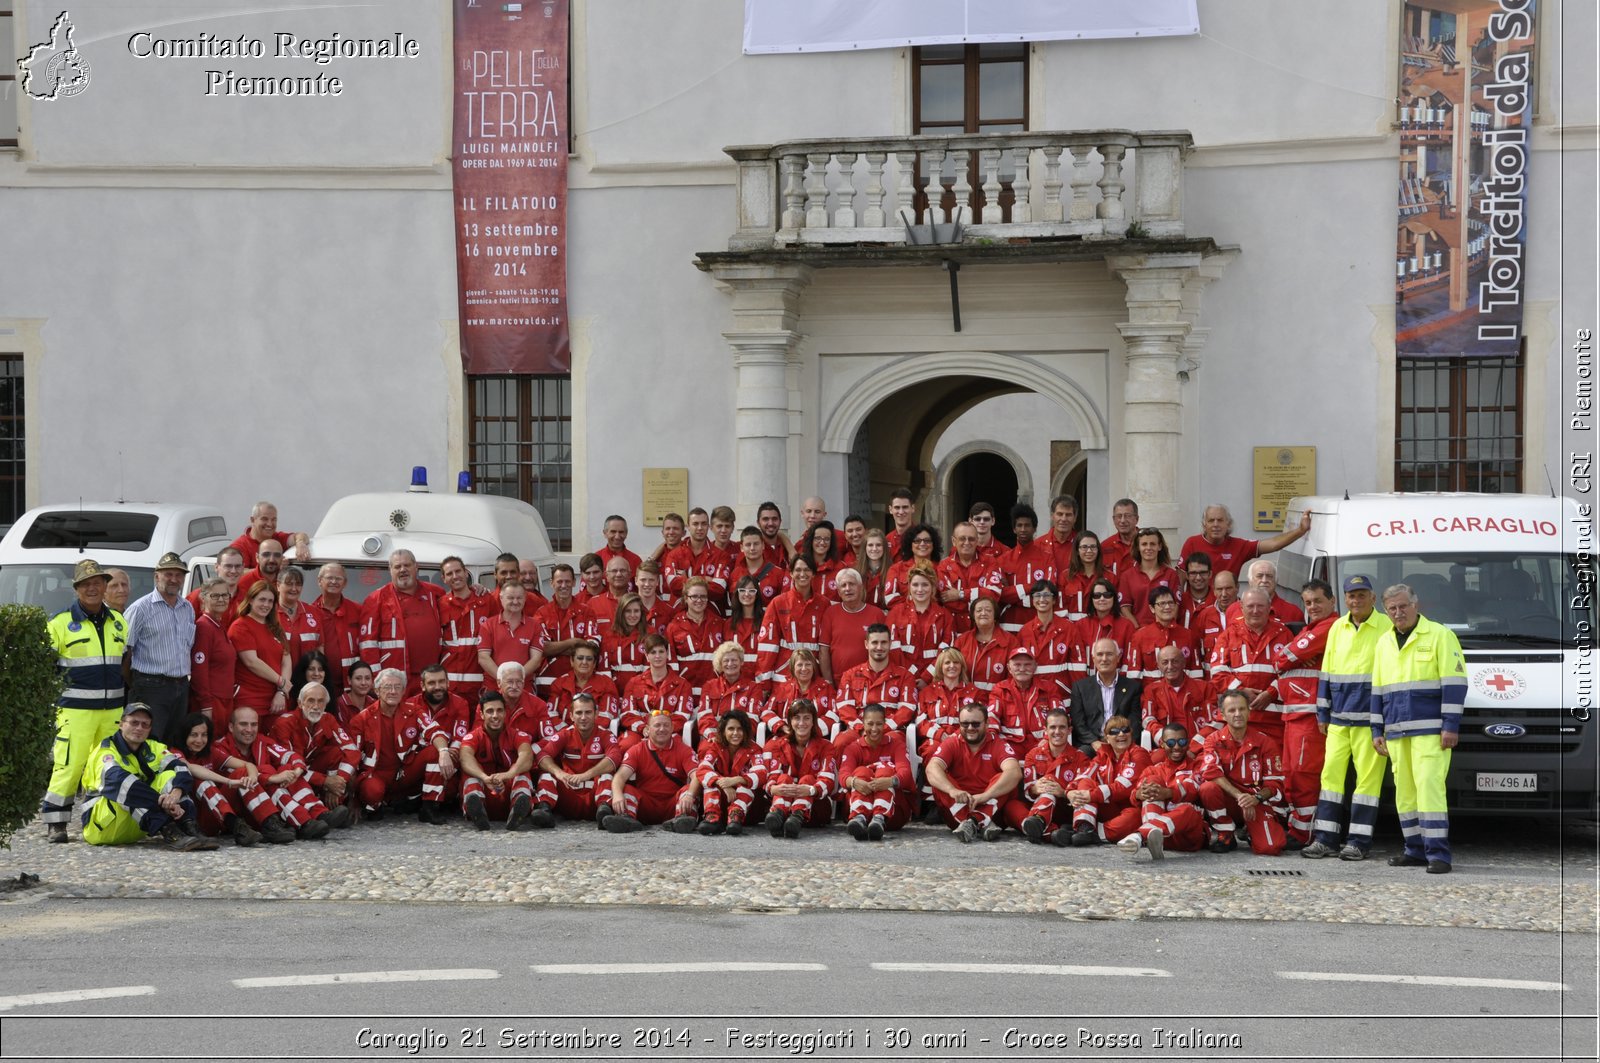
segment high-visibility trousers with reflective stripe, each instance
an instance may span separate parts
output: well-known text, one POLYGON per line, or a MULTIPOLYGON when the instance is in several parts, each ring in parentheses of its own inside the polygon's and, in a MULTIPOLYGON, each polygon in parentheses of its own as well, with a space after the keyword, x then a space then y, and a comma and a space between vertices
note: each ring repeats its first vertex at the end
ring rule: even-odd
POLYGON ((56 741, 54 746, 51 777, 41 805, 41 821, 47 824, 67 824, 74 799, 79 790, 89 758, 104 740, 119 731, 120 709, 58 708, 56 741))
POLYGON ((1375 750, 1369 725, 1350 726, 1334 723, 1329 726, 1325 742, 1319 797, 1313 823, 1313 839, 1331 847, 1338 847, 1343 826, 1343 802, 1348 767, 1354 764, 1356 781, 1351 804, 1349 831, 1345 841, 1364 851, 1370 849, 1387 759, 1375 750))
MULTIPOLYGON (((84 812, 83 836, 85 841, 95 845, 115 845, 136 842, 158 831, 173 820, 157 803, 124 806, 103 796, 84 812)), ((176 769, 158 773, 151 784, 151 789, 157 794, 172 784, 176 774, 176 769)), ((182 796, 184 815, 193 822, 197 812, 189 796, 182 796)))
POLYGON ((1451 759, 1451 751, 1443 748, 1438 733, 1404 738, 1390 738, 1387 743, 1395 780, 1396 804, 1403 836, 1405 855, 1450 863, 1451 857, 1448 835, 1446 780, 1451 759))

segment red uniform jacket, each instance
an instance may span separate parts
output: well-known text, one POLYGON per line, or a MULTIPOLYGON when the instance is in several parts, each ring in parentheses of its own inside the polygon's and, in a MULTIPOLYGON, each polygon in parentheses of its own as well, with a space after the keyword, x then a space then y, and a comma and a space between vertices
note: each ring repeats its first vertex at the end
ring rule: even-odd
POLYGON ((1017 633, 1017 643, 1030 649, 1037 663, 1036 681, 1054 683, 1064 696, 1068 694, 1072 684, 1085 673, 1078 670, 1080 663, 1087 661, 1087 652, 1080 644, 1079 626, 1062 613, 1055 613, 1047 626, 1041 626, 1037 613, 1017 633))
POLYGON ((1169 567, 1160 569, 1153 577, 1147 575, 1135 564, 1119 570, 1117 585, 1120 602, 1133 610, 1136 624, 1141 626, 1153 622, 1155 618, 1147 597, 1154 586, 1167 586, 1175 595, 1184 592, 1186 584, 1185 578, 1177 569, 1169 567))
POLYGON ((975 752, 960 735, 953 736, 943 741, 931 759, 938 759, 944 766, 949 780, 959 788, 973 794, 979 794, 988 788, 991 782, 1002 770, 1005 759, 1018 759, 1012 746, 1002 738, 987 734, 975 752))
MULTIPOLYGON (((493 775, 508 771, 515 763, 524 743, 536 746, 533 736, 508 725, 492 736, 480 725, 463 737, 461 744, 463 748, 470 748, 480 768, 487 774, 493 775)), ((537 762, 530 767, 530 775, 537 762)))
POLYGON ((908 795, 914 791, 915 782, 908 757, 904 735, 886 730, 882 739, 876 746, 868 745, 863 735, 855 735, 839 747, 838 777, 842 785, 860 769, 874 769, 883 765, 895 768, 896 787, 899 793, 908 795))
POLYGON ((587 739, 583 739, 573 727, 567 726, 561 728, 553 737, 540 743, 535 753, 535 762, 547 756, 564 772, 574 775, 582 775, 609 758, 615 766, 620 766, 622 756, 615 739, 609 731, 598 726, 587 739))
POLYGON ((986 643, 978 643, 975 631, 959 635, 954 646, 962 655, 967 665, 969 675, 974 685, 980 690, 987 691, 1008 676, 1006 665, 1012 650, 1018 644, 1013 634, 997 628, 992 639, 986 643))
POLYGON ((1135 743, 1119 757, 1108 741, 1098 749, 1087 767, 1078 774, 1071 789, 1090 790, 1099 806, 1099 818, 1106 819, 1107 806, 1125 806, 1131 803, 1133 789, 1138 779, 1150 765, 1150 753, 1135 743))
POLYGON ((658 748, 648 741, 642 741, 631 747, 623 756, 623 764, 631 768, 634 774, 633 783, 642 793, 658 798, 670 798, 687 785, 696 766, 696 760, 691 747, 673 735, 665 749, 658 748))
POLYGON ((708 541, 698 556, 693 552, 692 540, 687 539, 664 556, 662 563, 662 575, 666 592, 675 600, 681 599, 686 579, 697 575, 707 580, 711 607, 717 611, 725 608, 729 586, 730 565, 726 555, 708 541))
MULTIPOLYGON (((363 659, 377 671, 389 667, 398 668, 410 677, 416 677, 425 666, 438 662, 431 660, 411 660, 406 641, 406 627, 401 610, 400 595, 391 582, 373 592, 363 601, 360 634, 360 650, 363 659)), ((433 610, 437 623, 438 600, 443 594, 436 585, 419 581, 416 598, 433 610)))
POLYGON ((1022 784, 1024 801, 1038 795, 1028 791, 1027 787, 1033 783, 1045 779, 1053 779, 1065 789, 1070 790, 1079 774, 1091 764, 1091 759, 1071 744, 1070 739, 1060 754, 1052 753, 1048 740, 1042 740, 1031 749, 1022 760, 1022 784))
POLYGON ((833 685, 818 677, 813 678, 806 690, 800 691, 790 675, 784 673, 772 684, 770 697, 761 711, 761 719, 767 726, 769 735, 782 734, 786 727, 786 715, 789 705, 794 701, 802 698, 812 702, 816 709, 818 731, 824 734, 831 733, 832 729, 841 722, 837 705, 837 693, 833 685))
POLYGON ((402 701, 402 707, 409 706, 427 715, 431 716, 452 747, 456 746, 477 726, 476 707, 461 696, 447 692, 444 702, 436 708, 421 695, 402 701))
POLYGON ((1103 638, 1109 638, 1116 642, 1122 654, 1122 667, 1125 672, 1131 652, 1132 640, 1137 629, 1134 624, 1119 614, 1109 619, 1100 619, 1090 615, 1077 622, 1081 658, 1075 667, 1079 678, 1085 678, 1094 669, 1090 657, 1094 643, 1103 638))
POLYGON ((1003 629, 1014 633, 1036 615, 1031 603, 1029 588, 1037 581, 1043 579, 1059 585, 1053 550, 1046 541, 1036 539, 1027 546, 1014 549, 1008 557, 1003 574, 1004 582, 1001 602, 1005 606, 1001 618, 1003 629))
POLYGON ((1284 774, 1280 749, 1275 739, 1249 728, 1242 740, 1235 739, 1230 731, 1225 728, 1206 742, 1198 777, 1205 782, 1225 776, 1237 789, 1260 796, 1262 789, 1271 790, 1272 796, 1265 804, 1282 814, 1288 813, 1284 792, 1284 774))
POLYGON ((731 568, 728 579, 727 601, 728 615, 735 615, 740 611, 735 591, 737 584, 743 576, 749 575, 756 579, 762 606, 770 606, 771 602, 784 591, 785 575, 782 565, 764 562, 755 572, 751 572, 741 556, 736 564, 731 568))
POLYGON ((319 597, 306 604, 318 611, 322 620, 324 651, 329 660, 330 678, 338 689, 343 687, 347 670, 361 660, 360 637, 362 614, 361 606, 347 598, 342 598, 335 608, 329 609, 319 597))
POLYGON ((668 624, 666 635, 671 647, 671 654, 680 672, 694 690, 700 690, 713 675, 712 654, 727 638, 725 622, 714 613, 707 611, 701 622, 697 623, 686 614, 678 614, 668 624))
POLYGON ((338 775, 348 781, 354 777, 359 761, 359 751, 354 740, 331 713, 324 713, 314 725, 310 724, 298 710, 278 716, 273 722, 270 733, 273 740, 297 754, 307 765, 305 779, 311 786, 321 788, 329 774, 338 775), (339 751, 337 766, 332 772, 319 771, 313 765, 335 750, 339 751))
POLYGON ((1177 763, 1172 762, 1163 752, 1152 755, 1151 765, 1139 776, 1138 784, 1152 782, 1173 790, 1173 796, 1169 801, 1157 803, 1169 810, 1181 804, 1199 804, 1200 762, 1192 753, 1177 763))
POLYGON ((931 601, 925 610, 919 613, 908 599, 903 599, 890 608, 887 619, 892 641, 891 662, 905 668, 917 677, 929 677, 935 659, 940 651, 954 643, 954 629, 950 612, 931 601))
POLYGON ((869 661, 854 668, 841 678, 837 698, 837 711, 841 722, 847 727, 856 727, 861 707, 875 702, 885 706, 888 726, 894 730, 902 730, 914 721, 918 694, 915 677, 906 669, 890 663, 881 671, 874 671, 869 661))
POLYGON ((918 705, 916 721, 919 751, 924 752, 937 747, 947 737, 959 734, 958 721, 960 707, 968 703, 986 704, 988 697, 973 684, 964 684, 951 688, 941 681, 925 686, 918 696, 918 705))
POLYGON ((564 724, 570 723, 569 710, 574 696, 579 692, 591 694, 595 702, 599 727, 608 730, 619 717, 622 709, 622 696, 615 682, 607 676, 597 673, 580 689, 574 674, 570 672, 553 683, 549 690, 548 702, 550 711, 564 724))
POLYGON ((233 707, 237 651, 228 637, 225 626, 203 614, 196 622, 193 646, 189 703, 191 711, 209 713, 217 727, 227 723, 233 707))
POLYGON ((729 750, 721 741, 713 740, 705 744, 696 766, 694 774, 707 789, 714 786, 717 778, 743 776, 750 780, 750 788, 758 791, 765 783, 767 765, 762 748, 754 743, 753 736, 748 736, 747 741, 737 749, 729 750))
MULTIPOLYGON (((1277 676, 1277 669, 1273 662, 1281 650, 1293 640, 1286 627, 1275 618, 1269 616, 1264 630, 1259 634, 1250 631, 1242 618, 1228 624, 1212 653, 1210 661, 1212 683, 1218 693, 1231 689, 1241 689, 1256 692, 1273 687, 1277 676)), ((1282 706, 1274 700, 1264 711, 1273 713, 1274 718, 1281 719, 1282 706)))
MULTIPOLYGON (((752 732, 761 718, 761 710, 765 700, 759 687, 753 681, 740 678, 731 686, 720 674, 708 680, 701 690, 697 712, 697 730, 703 743, 716 737, 718 720, 728 712, 735 709, 742 711, 750 718, 752 732)), ((753 741, 755 737, 753 733, 749 737, 753 741)))
POLYGON ((1000 735, 1019 749, 1044 738, 1046 716, 1050 709, 1067 707, 1068 699, 1055 684, 1035 678, 1026 691, 1020 690, 1013 679, 1008 678, 995 686, 989 695, 988 712, 1000 735))
POLYGON ((1279 674, 1274 686, 1278 692, 1274 700, 1282 704, 1284 718, 1312 715, 1316 712, 1321 662, 1329 631, 1339 618, 1336 613, 1315 625, 1307 626, 1292 641, 1277 650, 1273 663, 1279 674))
POLYGON ((379 750, 383 736, 383 710, 380 702, 374 701, 351 721, 347 729, 356 742, 360 752, 363 769, 370 770, 378 765, 381 753, 391 753, 400 761, 405 761, 418 754, 427 752, 435 737, 443 733, 431 716, 412 702, 402 702, 393 716, 393 745, 389 751, 379 750))
MULTIPOLYGON (((479 664, 480 635, 487 620, 500 614, 500 606, 497 596, 488 593, 476 594, 469 591, 467 598, 458 598, 451 594, 440 595, 438 605, 442 628, 442 664, 446 667, 452 691, 475 703, 486 679, 479 664)), ((518 662, 526 664, 526 655, 518 662)))
POLYGON ((814 590, 809 598, 801 599, 792 590, 782 593, 772 600, 765 612, 759 640, 760 669, 759 678, 773 683, 795 649, 803 648, 818 654, 821 644, 821 619, 830 602, 826 596, 814 590))
MULTIPOLYGON (((593 614, 585 607, 573 602, 564 609, 552 600, 538 610, 534 615, 538 630, 537 641, 541 648, 550 643, 581 639, 599 642, 598 630, 593 614)), ((541 689, 546 689, 557 679, 571 671, 569 657, 562 655, 545 658, 539 671, 538 684, 541 689)))
POLYGON ((837 787, 838 756, 834 746, 819 734, 814 734, 803 750, 784 736, 769 741, 762 751, 768 773, 767 784, 792 783, 810 780, 807 784, 819 787, 818 799, 830 797, 837 787))
POLYGON ((655 680, 647 670, 629 681, 624 691, 621 728, 641 733, 652 711, 666 708, 672 716, 675 734, 681 734, 684 724, 694 718, 694 699, 688 683, 678 674, 669 670, 661 681, 655 680))
POLYGON ((999 602, 1005 583, 1005 576, 998 564, 979 555, 969 564, 964 564, 953 554, 936 565, 939 578, 936 590, 936 600, 951 612, 955 632, 959 634, 971 629, 970 604, 981 596, 999 602), (944 593, 948 590, 956 590, 962 593, 961 601, 944 603, 944 593))
POLYGON ((1180 723, 1191 736, 1198 737, 1197 733, 1214 715, 1214 693, 1208 681, 1185 676, 1177 687, 1160 678, 1144 682, 1141 714, 1145 729, 1154 742, 1159 740, 1161 730, 1169 723, 1180 723))
POLYGON ((1153 622, 1140 627, 1135 633, 1131 642, 1128 659, 1124 664, 1126 674, 1150 682, 1159 680, 1161 675, 1156 657, 1158 651, 1170 645, 1177 645, 1183 654, 1185 673, 1199 680, 1204 674, 1204 658, 1200 640, 1190 629, 1176 624, 1168 628, 1153 622))
POLYGON ((536 741, 546 741, 559 730, 563 722, 558 712, 544 699, 526 689, 516 704, 507 704, 507 726, 527 733, 536 741))
POLYGON ((324 633, 321 618, 321 611, 300 602, 292 618, 280 607, 278 611, 279 622, 288 638, 288 648, 292 662, 297 662, 304 656, 313 651, 323 650, 324 633))
POLYGON ((260 734, 248 748, 240 750, 230 733, 217 740, 213 745, 214 759, 218 764, 230 757, 254 764, 263 778, 290 768, 307 768, 304 760, 297 752, 268 735, 260 734))

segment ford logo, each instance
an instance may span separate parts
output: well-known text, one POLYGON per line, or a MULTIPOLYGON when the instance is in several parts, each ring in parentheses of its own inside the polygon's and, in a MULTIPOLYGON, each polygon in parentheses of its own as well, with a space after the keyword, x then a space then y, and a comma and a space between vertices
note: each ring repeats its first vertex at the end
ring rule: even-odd
POLYGON ((1483 732, 1490 737, 1500 739, 1513 739, 1522 737, 1527 733, 1526 728, 1518 724, 1502 723, 1483 726, 1483 732))

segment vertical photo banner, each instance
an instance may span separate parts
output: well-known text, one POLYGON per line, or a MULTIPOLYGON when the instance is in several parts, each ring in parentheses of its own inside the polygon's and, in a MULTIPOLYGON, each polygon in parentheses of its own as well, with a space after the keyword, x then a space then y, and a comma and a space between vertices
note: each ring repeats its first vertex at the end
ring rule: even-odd
POLYGON ((1534 88, 1535 0, 1453 0, 1448 4, 1406 3, 1401 21, 1399 123, 1401 138, 1396 255, 1396 349, 1400 357, 1505 356, 1518 354, 1522 334, 1526 193, 1534 88))
POLYGON ((468 375, 521 374, 564 374, 571 370, 566 309, 565 241, 568 149, 568 0, 535 0, 519 3, 496 0, 454 0, 454 53, 453 190, 455 198, 457 269, 463 362, 468 375))

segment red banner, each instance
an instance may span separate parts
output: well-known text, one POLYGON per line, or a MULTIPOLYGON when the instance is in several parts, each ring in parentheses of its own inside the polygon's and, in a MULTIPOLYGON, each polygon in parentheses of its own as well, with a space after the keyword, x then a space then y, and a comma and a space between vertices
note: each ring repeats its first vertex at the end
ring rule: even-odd
POLYGON ((563 374, 571 371, 566 310, 565 242, 568 146, 568 0, 454 0, 455 82, 453 173, 462 354, 468 375, 563 374))

